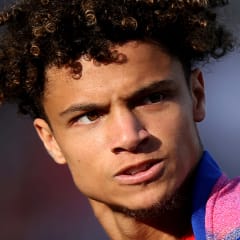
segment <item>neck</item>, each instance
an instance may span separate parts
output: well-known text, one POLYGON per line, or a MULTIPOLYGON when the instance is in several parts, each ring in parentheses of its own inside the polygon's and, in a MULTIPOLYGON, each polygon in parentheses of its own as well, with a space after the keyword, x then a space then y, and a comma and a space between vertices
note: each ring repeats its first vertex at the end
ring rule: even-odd
POLYGON ((190 216, 190 212, 185 208, 188 206, 183 206, 183 208, 176 211, 166 211, 165 214, 159 215, 159 218, 143 219, 137 219, 118 212, 113 212, 111 208, 110 208, 104 204, 97 202, 93 200, 89 200, 94 210, 96 216, 103 227, 112 240, 140 240, 138 239, 146 240, 144 239, 151 240, 161 239, 168 240, 175 240, 180 239, 191 231, 190 216))

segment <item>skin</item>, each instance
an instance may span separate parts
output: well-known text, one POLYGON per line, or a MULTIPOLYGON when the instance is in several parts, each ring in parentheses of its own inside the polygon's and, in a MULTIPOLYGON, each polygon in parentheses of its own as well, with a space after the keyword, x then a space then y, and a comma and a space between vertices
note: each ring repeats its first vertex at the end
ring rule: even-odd
POLYGON ((149 216, 145 216, 143 221, 127 215, 123 209, 137 210, 142 209, 153 209, 157 205, 164 207, 164 202, 173 196, 196 166, 202 154, 202 150, 195 123, 202 121, 205 115, 204 94, 204 87, 202 75, 199 70, 192 71, 189 84, 187 84, 181 63, 176 59, 170 56, 155 44, 131 42, 115 48, 127 57, 127 63, 96 64, 83 58, 79 60, 83 66, 82 77, 78 80, 73 79, 70 69, 66 67, 50 67, 46 72, 47 79, 43 101, 43 105, 51 126, 44 119, 35 119, 34 125, 47 150, 56 162, 62 164, 67 163, 76 185, 82 193, 87 196, 97 217, 112 239, 180 239, 178 230, 182 228, 185 232, 189 230, 190 224, 185 205, 172 211, 163 218, 159 217, 157 222, 149 216), (128 177, 126 171, 134 167, 141 167, 147 162, 151 162, 155 169, 145 177, 128 177), (183 222, 184 227, 178 222, 183 222))

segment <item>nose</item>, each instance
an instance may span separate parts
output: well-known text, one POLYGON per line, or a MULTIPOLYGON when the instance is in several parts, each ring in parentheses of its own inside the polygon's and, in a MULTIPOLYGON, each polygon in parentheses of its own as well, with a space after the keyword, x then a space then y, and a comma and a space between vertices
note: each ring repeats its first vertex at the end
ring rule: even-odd
POLYGON ((110 134, 111 144, 111 151, 114 153, 119 153, 125 151, 127 151, 132 152, 137 151, 138 147, 144 143, 149 137, 150 136, 149 132, 145 129, 143 125, 139 119, 132 111, 128 109, 124 109, 116 112, 115 113, 111 120, 111 127, 108 134, 110 134))

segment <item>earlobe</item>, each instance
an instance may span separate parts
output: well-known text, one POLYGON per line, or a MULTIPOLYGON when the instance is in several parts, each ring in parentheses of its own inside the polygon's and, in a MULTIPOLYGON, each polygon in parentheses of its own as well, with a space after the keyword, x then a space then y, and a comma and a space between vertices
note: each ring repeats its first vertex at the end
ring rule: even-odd
POLYGON ((192 71, 191 76, 191 90, 193 102, 193 112, 194 120, 195 122, 199 122, 203 120, 205 117, 205 94, 204 81, 202 73, 199 69, 196 69, 192 71))
POLYGON ((59 164, 64 164, 66 163, 65 159, 57 142, 49 125, 45 120, 38 118, 36 119, 35 119, 33 123, 34 127, 36 130, 47 151, 49 154, 54 160, 56 162, 59 164))

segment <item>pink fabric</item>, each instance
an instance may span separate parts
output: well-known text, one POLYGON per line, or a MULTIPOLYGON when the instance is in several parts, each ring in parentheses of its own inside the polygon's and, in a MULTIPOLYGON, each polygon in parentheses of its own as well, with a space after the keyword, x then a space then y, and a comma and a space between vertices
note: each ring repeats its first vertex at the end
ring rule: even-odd
POLYGON ((221 240, 228 239, 234 240, 240 238, 240 177, 236 178, 233 180, 228 180, 226 176, 221 176, 214 187, 206 206, 206 212, 205 221, 207 237, 208 240, 221 240))

